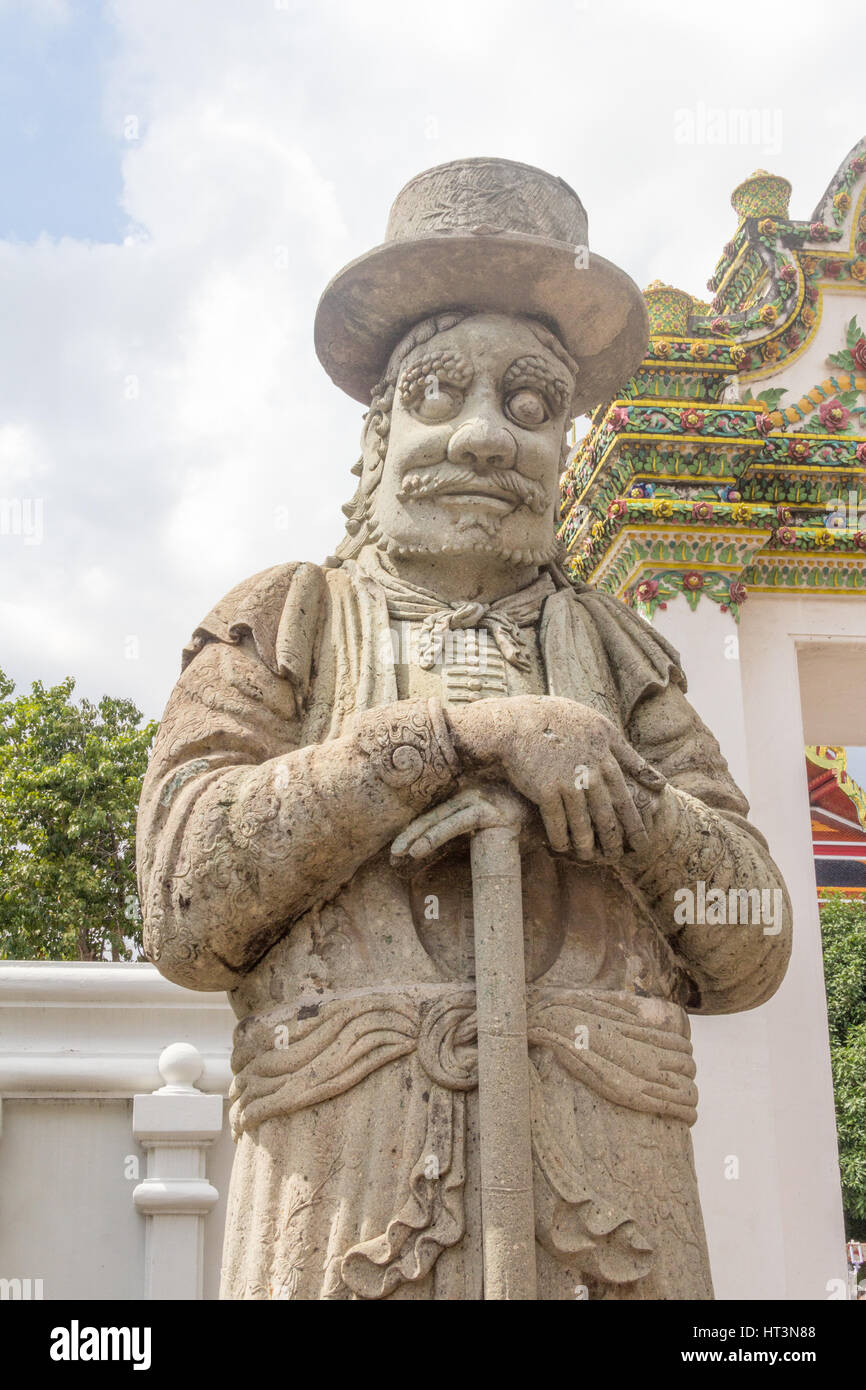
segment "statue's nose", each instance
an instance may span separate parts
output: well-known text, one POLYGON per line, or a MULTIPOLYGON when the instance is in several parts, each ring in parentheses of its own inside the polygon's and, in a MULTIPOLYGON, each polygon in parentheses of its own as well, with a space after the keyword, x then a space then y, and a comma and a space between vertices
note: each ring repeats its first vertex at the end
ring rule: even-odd
POLYGON ((457 465, 468 465, 480 473, 499 468, 510 468, 516 466, 517 444, 514 437, 508 430, 479 417, 466 422, 458 428, 450 438, 447 450, 448 460, 457 465))

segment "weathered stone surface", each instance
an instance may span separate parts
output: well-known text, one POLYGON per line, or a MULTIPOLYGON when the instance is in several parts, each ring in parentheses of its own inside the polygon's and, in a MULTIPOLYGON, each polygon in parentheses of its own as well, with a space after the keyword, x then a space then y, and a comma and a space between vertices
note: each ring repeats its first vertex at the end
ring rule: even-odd
POLYGON ((222 1288, 226 1298, 658 1298, 712 1297, 689 1132, 697 1107, 687 1012, 726 1012, 760 1005, 782 980, 790 947, 790 913, 780 877, 712 736, 688 704, 677 652, 623 604, 567 580, 556 564, 557 487, 567 426, 583 389, 582 341, 595 340, 594 400, 612 392, 643 350, 633 331, 636 289, 622 272, 607 278, 607 329, 566 295, 553 314, 549 283, 561 272, 561 227, 585 227, 582 208, 566 185, 505 161, 471 161, 408 185, 373 270, 358 261, 325 293, 326 363, 339 380, 348 360, 373 390, 346 535, 329 567, 286 563, 238 585, 196 629, 164 718, 142 796, 138 852, 147 949, 166 976, 197 989, 227 989, 237 1015, 233 1123, 238 1142, 228 1217, 222 1288), (493 284, 488 242, 516 266, 531 249, 538 291, 509 305, 508 283, 493 284), (423 247, 425 318, 407 327, 399 247, 423 247), (731 889, 777 893, 778 922, 730 920, 731 889), (686 887, 714 907, 684 921, 674 894, 686 887), (477 200, 495 205, 498 230, 471 231, 477 200), (454 257, 475 276, 471 301, 455 290, 454 257), (392 276, 390 310, 378 292, 392 276))

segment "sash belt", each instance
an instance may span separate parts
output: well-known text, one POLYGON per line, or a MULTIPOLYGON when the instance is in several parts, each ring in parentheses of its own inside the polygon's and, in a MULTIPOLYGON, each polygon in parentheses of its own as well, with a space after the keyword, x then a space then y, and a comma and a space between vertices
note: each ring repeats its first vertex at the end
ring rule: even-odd
MULTIPOLYGON (((425 1277, 442 1249, 459 1242, 465 1229, 463 1208, 465 1093, 477 1087, 477 1041, 474 987, 446 984, 327 992, 311 1002, 309 996, 243 1020, 235 1030, 231 1121, 235 1138, 265 1122, 339 1096, 382 1067, 413 1053, 430 1082, 426 1134, 409 1176, 407 1200, 380 1235, 352 1247, 342 1258, 341 1281, 362 1298, 382 1298, 400 1283, 425 1277)), ((533 1149, 544 1191, 539 1192, 538 1240, 559 1259, 575 1258, 583 1269, 617 1284, 644 1276, 652 1264, 652 1248, 633 1217, 613 1195, 591 1190, 572 1152, 578 1137, 565 1133, 561 1108, 548 1095, 544 1080, 553 1065, 615 1106, 693 1124, 697 1116, 697 1090, 686 1016, 677 1005, 664 1000, 615 991, 542 986, 529 989, 527 1000, 528 1041, 530 1045, 533 1149)), ((593 1148, 604 1134, 600 1121, 593 1148)))

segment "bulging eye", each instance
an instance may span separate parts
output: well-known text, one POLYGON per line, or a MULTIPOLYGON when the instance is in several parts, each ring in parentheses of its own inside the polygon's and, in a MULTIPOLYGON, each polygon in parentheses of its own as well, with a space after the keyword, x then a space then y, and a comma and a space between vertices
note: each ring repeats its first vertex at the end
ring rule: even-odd
POLYGON ((458 388, 448 383, 443 383, 436 376, 431 376, 423 383, 423 390, 418 396, 412 407, 415 414, 426 422, 434 423, 452 418, 462 406, 463 394, 458 388))
POLYGON ((549 419, 549 413, 543 397, 537 391, 527 388, 522 388, 510 394, 505 402, 507 415, 520 427, 528 429, 537 428, 549 419))

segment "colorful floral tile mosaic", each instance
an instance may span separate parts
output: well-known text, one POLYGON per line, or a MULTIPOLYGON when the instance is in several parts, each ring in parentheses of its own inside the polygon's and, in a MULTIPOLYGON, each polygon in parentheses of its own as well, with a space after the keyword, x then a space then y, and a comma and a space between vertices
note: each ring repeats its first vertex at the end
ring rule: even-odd
POLYGON ((562 480, 561 531, 572 573, 637 606, 648 615, 679 593, 693 606, 706 596, 737 617, 749 587, 839 593, 866 589, 866 311, 849 319, 840 347, 826 361, 827 374, 797 400, 783 385, 761 390, 759 381, 808 349, 821 320, 824 288, 844 284, 854 295, 866 289, 866 139, 847 157, 808 223, 788 220, 789 182, 760 169, 736 189, 731 201, 741 220, 709 283, 712 306, 657 280, 645 291, 652 333, 647 359, 618 397, 593 413, 589 432, 573 450, 562 480))

